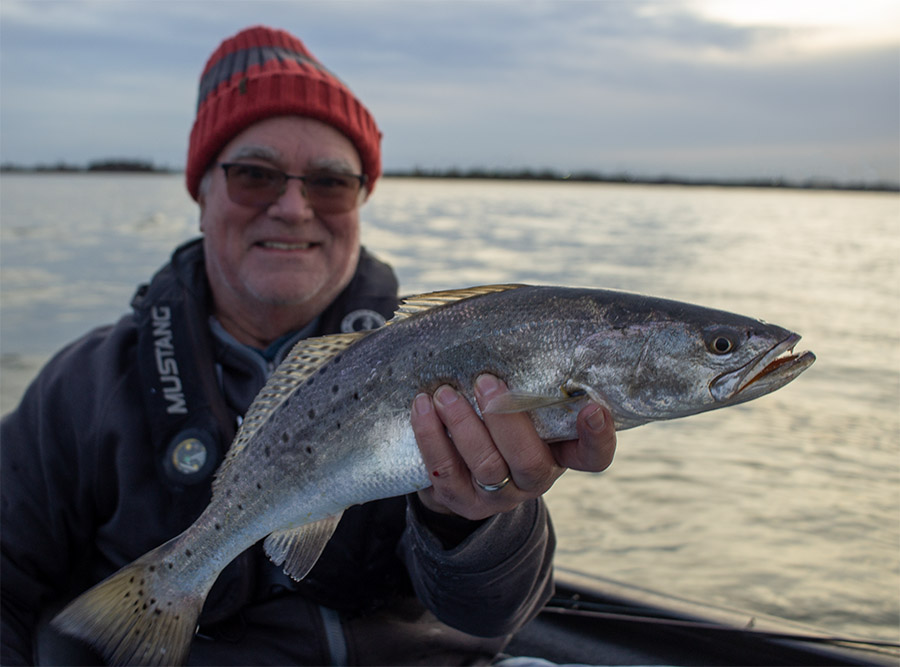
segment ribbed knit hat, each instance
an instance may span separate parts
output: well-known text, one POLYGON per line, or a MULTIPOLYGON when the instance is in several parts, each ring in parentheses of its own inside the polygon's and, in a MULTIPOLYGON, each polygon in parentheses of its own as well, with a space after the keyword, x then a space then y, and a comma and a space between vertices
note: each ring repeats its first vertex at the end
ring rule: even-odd
POLYGON ((381 173, 380 132, 372 116, 347 87, 321 64, 300 41, 285 31, 258 26, 246 29, 223 42, 208 60, 200 80, 196 118, 190 136, 186 172, 187 189, 196 201, 202 176, 225 144, 250 125, 266 118, 281 115, 297 115, 317 119, 334 127, 350 139, 359 153, 370 192, 381 173))

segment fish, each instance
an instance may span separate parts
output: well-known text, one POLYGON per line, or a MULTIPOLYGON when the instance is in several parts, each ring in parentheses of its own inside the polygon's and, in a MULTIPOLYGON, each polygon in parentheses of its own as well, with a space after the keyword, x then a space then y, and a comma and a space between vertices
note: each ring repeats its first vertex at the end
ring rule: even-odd
POLYGON ((673 300, 612 290, 552 286, 490 285, 418 295, 405 300, 387 325, 372 331, 326 336, 299 341, 254 399, 214 479, 210 504, 189 528, 77 597, 52 620, 57 630, 89 643, 112 664, 182 664, 186 659, 206 595, 224 566, 261 539, 268 557, 294 579, 301 580, 315 564, 346 508, 373 500, 412 493, 431 485, 412 430, 409 411, 416 395, 449 383, 478 408, 474 398, 474 378, 487 371, 504 380, 511 391, 483 407, 485 413, 528 412, 540 436, 549 442, 576 438, 576 413, 590 401, 607 406, 618 430, 738 404, 763 396, 791 382, 816 360, 812 352, 793 353, 800 336, 786 329, 751 318, 673 300))

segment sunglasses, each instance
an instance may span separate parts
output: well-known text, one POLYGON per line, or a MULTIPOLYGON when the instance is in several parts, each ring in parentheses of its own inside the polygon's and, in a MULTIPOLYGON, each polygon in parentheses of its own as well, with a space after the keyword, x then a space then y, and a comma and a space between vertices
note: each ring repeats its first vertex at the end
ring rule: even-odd
POLYGON ((351 211, 359 205, 358 196, 367 179, 365 174, 350 174, 324 170, 314 171, 304 175, 293 175, 271 168, 252 164, 236 163, 219 163, 225 173, 227 192, 230 201, 243 206, 265 208, 275 202, 286 190, 288 180, 293 179, 301 181, 303 185, 302 191, 312 208, 320 213, 343 213, 351 211))

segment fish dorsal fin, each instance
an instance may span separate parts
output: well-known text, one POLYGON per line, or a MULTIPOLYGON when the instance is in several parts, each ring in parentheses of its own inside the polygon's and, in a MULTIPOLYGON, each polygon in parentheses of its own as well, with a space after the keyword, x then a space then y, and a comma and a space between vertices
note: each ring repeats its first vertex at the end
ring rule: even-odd
POLYGON ((265 552, 275 565, 283 565, 285 573, 297 581, 302 580, 316 563, 338 524, 342 515, 338 514, 300 527, 272 532, 264 541, 265 552))
POLYGON ((218 480, 235 455, 243 449, 259 428, 282 403, 290 396, 294 389, 300 385, 326 363, 353 344, 370 333, 370 330, 355 333, 337 334, 305 339, 298 342, 275 371, 254 399, 247 411, 225 459, 216 476, 218 480))
POLYGON ((471 287, 467 288, 434 292, 417 295, 406 298, 401 303, 393 318, 387 323, 390 324, 428 310, 466 299, 487 294, 516 289, 524 286, 519 284, 497 284, 471 287))

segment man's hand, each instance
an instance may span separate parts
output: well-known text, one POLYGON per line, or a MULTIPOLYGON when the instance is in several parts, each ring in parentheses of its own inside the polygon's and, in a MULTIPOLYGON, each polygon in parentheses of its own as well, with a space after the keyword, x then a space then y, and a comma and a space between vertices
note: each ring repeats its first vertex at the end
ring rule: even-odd
MULTIPOLYGON (((611 463, 615 452, 616 436, 611 416, 605 408, 593 403, 582 409, 577 418, 578 439, 549 445, 540 439, 528 415, 524 413, 504 414, 485 414, 483 421, 465 398, 450 386, 444 385, 431 396, 420 394, 413 403, 411 423, 433 486, 418 493, 424 506, 436 512, 457 514, 472 520, 482 519, 512 509, 521 503, 544 494, 567 468, 596 472, 604 471, 611 463), (482 487, 503 485, 493 492, 482 487)), ((509 390, 494 376, 485 374, 476 379, 476 398, 482 410, 491 399, 509 390)))

